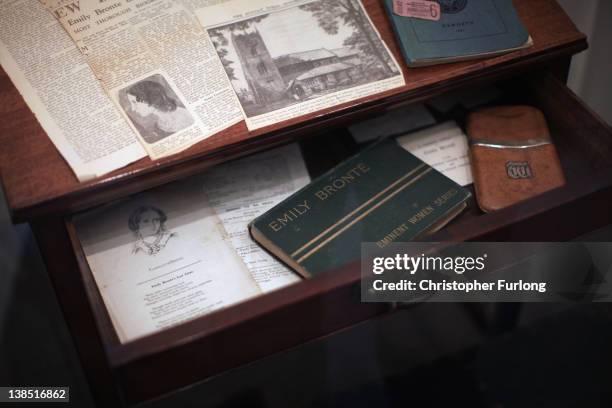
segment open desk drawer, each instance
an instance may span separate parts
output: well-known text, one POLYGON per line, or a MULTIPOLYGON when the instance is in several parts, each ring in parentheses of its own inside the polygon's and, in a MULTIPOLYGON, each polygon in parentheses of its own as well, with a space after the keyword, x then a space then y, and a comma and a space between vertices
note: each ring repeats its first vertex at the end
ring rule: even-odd
MULTIPOLYGON (((351 265, 252 299, 155 334, 122 345, 118 341, 70 220, 67 226, 102 342, 116 382, 127 402, 131 404, 156 397, 230 369, 334 332, 392 309, 390 305, 359 303, 359 265, 351 265)), ((612 222, 612 130, 599 119, 563 84, 553 76, 544 74, 536 79, 532 73, 528 81, 520 78, 500 84, 507 92, 507 103, 525 103, 541 108, 546 115, 567 179, 566 186, 509 208, 490 214, 483 214, 472 201, 468 210, 435 236, 434 240, 490 240, 543 241, 567 240, 612 222)))

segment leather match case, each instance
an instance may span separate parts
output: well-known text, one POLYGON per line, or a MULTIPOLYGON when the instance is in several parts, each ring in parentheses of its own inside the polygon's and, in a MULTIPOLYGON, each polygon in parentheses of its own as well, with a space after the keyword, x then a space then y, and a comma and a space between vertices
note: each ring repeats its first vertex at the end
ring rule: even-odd
POLYGON ((502 106, 482 109, 470 114, 467 121, 467 133, 470 145, 470 157, 477 202, 480 208, 486 212, 496 211, 566 184, 558 155, 543 114, 540 110, 529 106, 502 106))

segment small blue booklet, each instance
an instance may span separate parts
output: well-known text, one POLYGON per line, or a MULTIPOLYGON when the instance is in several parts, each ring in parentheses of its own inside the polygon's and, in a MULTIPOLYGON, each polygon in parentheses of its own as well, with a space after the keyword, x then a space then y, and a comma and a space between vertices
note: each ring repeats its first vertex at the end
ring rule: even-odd
POLYGON ((436 21, 400 16, 393 11, 393 0, 384 0, 385 5, 408 66, 413 67, 438 64, 491 56, 531 46, 533 42, 512 4, 512 0, 435 0, 440 6, 440 19, 436 21))

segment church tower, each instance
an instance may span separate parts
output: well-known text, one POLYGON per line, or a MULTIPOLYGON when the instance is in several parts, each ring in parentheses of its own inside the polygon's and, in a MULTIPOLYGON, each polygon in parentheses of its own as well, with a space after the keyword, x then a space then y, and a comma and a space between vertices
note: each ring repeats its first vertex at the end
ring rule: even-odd
POLYGON ((283 99, 285 95, 286 86, 259 32, 256 29, 252 32, 247 32, 239 34, 232 32, 231 38, 249 87, 254 99, 257 104, 261 105, 283 99))

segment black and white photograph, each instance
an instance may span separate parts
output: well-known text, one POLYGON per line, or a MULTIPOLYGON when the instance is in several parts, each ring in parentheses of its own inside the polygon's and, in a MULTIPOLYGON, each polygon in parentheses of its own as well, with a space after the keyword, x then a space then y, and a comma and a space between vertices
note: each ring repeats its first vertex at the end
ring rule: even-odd
POLYGON ((248 118, 264 114, 339 91, 401 75, 397 65, 357 0, 321 0, 211 28, 208 31, 229 78, 248 118))
POLYGON ((155 74, 121 89, 118 93, 119 103, 144 141, 149 144, 153 144, 187 128, 194 124, 194 118, 163 76, 159 74, 155 74))

